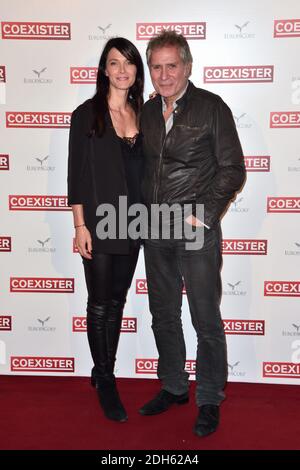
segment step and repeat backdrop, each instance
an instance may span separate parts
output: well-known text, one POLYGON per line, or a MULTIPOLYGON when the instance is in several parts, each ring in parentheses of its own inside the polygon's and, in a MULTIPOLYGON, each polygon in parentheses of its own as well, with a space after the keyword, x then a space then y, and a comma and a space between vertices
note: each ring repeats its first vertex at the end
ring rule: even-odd
MULTIPOLYGON (((299 223, 300 203, 300 5, 298 0, 268 0, 247 2, 214 0, 160 1, 142 2, 134 0, 108 2, 71 0, 46 2, 35 0, 1 0, 0 83, 0 374, 88 376, 92 365, 86 335, 86 290, 81 259, 75 248, 72 215, 66 199, 67 157, 68 138, 71 112, 94 93, 98 61, 104 44, 111 37, 124 36, 136 44, 144 60, 147 40, 165 28, 181 32, 188 39, 194 59, 192 79, 195 85, 221 95, 232 110, 244 151, 248 182, 231 205, 223 221, 223 289, 222 312, 228 344, 228 381, 298 384, 300 376, 300 227, 299 223)), ((155 378, 157 354, 151 326, 142 249, 126 306, 116 368, 117 377, 155 378)), ((194 380, 196 339, 192 326, 186 296, 183 292, 183 320, 187 349, 186 369, 194 380)), ((145 100, 153 89, 146 69, 145 100)))

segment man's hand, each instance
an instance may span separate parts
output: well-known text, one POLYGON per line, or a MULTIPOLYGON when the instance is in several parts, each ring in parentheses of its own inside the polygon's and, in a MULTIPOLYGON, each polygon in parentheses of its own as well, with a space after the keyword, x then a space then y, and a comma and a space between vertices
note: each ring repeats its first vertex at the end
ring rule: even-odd
POLYGON ((198 227, 205 226, 205 224, 204 224, 198 219, 194 216, 193 215, 189 215, 191 216, 187 217, 186 222, 190 225, 198 227))

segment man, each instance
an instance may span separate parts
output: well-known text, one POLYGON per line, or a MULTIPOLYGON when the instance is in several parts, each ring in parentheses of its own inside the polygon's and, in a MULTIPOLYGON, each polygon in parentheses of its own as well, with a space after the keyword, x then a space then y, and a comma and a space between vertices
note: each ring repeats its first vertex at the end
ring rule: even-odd
POLYGON ((143 110, 141 125, 144 138, 145 166, 145 177, 143 183, 144 198, 147 205, 166 203, 170 205, 174 203, 199 205, 204 203, 204 220, 195 217, 195 211, 185 220, 194 227, 205 226, 203 248, 188 250, 183 236, 180 240, 174 236, 169 239, 146 239, 145 244, 145 259, 150 308, 153 318, 152 327, 159 354, 158 375, 163 389, 139 410, 142 415, 152 415, 164 412, 174 404, 188 403, 188 375, 185 371, 186 353, 181 320, 182 289, 185 284, 192 322, 197 334, 196 389, 196 403, 199 408, 194 431, 199 437, 215 432, 219 422, 219 406, 225 396, 223 391, 227 378, 226 342, 219 307, 221 296, 220 270, 222 261, 220 219, 235 194, 241 187, 246 177, 242 151, 231 111, 219 96, 196 87, 188 80, 192 70, 192 57, 187 41, 182 35, 166 31, 150 40, 147 49, 147 60, 153 85, 158 95, 146 103, 143 110))

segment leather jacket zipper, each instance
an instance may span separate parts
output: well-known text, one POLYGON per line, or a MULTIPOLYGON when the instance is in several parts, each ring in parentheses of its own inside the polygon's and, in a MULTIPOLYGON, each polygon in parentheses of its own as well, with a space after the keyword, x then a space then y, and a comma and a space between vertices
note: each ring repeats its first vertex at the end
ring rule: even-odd
POLYGON ((160 183, 161 172, 163 152, 165 143, 167 136, 167 134, 164 138, 160 154, 158 167, 157 178, 157 182, 155 190, 154 203, 158 203, 158 194, 160 183))
POLYGON ((159 157, 158 169, 157 174, 157 179, 156 186, 154 189, 154 203, 158 204, 158 195, 160 183, 161 171, 163 155, 163 152, 165 144, 168 134, 166 134, 165 121, 162 115, 161 116, 163 125, 164 133, 164 137, 159 157))

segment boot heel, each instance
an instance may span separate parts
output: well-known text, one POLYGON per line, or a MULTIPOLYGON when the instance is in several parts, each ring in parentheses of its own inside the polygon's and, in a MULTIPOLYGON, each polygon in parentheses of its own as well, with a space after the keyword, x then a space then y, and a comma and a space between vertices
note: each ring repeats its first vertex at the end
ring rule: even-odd
POLYGON ((114 381, 111 382, 99 380, 97 389, 98 397, 101 407, 104 413, 107 418, 114 421, 123 422, 127 421, 128 417, 125 409, 120 399, 116 385, 114 381))

